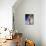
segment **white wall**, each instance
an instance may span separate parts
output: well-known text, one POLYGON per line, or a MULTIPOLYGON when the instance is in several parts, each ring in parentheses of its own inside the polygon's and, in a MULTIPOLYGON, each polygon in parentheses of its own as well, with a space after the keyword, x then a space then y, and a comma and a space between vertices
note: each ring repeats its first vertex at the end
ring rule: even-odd
POLYGON ((46 46, 46 0, 42 0, 41 3, 41 34, 42 42, 42 46, 46 46))
POLYGON ((16 1, 17 0, 0 0, 0 27, 6 27, 10 29, 12 28, 12 7, 16 1))
POLYGON ((23 0, 23 2, 16 8, 14 13, 15 17, 15 28, 19 31, 17 32, 22 32, 23 33, 25 38, 31 39, 35 41, 36 46, 41 46, 41 33, 40 35, 41 29, 41 1, 39 0, 23 0), (34 25, 25 25, 25 14, 29 14, 27 13, 32 14, 34 14, 34 25))

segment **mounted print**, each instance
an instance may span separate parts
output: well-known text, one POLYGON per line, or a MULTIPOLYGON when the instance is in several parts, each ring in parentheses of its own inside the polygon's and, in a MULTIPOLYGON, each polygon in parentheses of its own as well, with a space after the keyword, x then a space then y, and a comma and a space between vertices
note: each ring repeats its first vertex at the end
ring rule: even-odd
POLYGON ((25 24, 28 25, 33 25, 34 23, 34 14, 25 14, 25 24))

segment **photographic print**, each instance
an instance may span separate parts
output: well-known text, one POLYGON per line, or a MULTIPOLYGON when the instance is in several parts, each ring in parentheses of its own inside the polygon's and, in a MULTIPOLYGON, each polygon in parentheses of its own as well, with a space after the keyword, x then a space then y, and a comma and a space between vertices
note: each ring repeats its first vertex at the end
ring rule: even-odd
POLYGON ((33 25, 34 23, 34 14, 25 14, 25 24, 28 25, 33 25))

